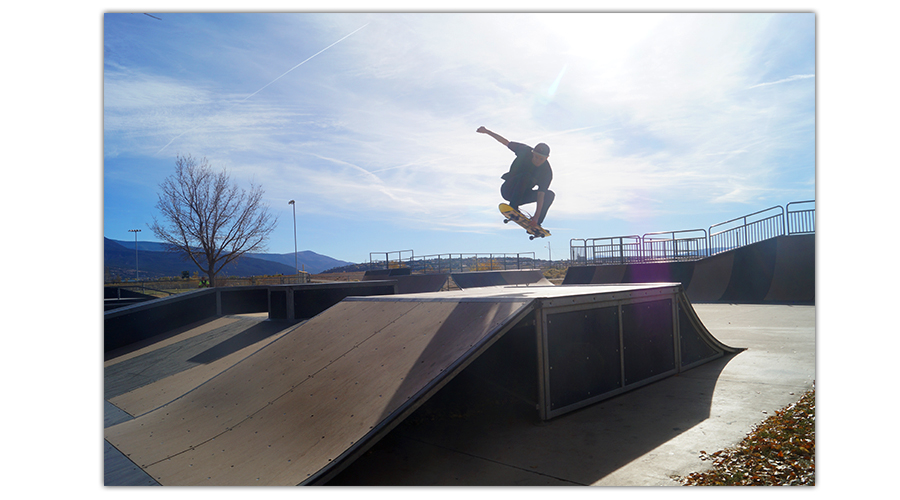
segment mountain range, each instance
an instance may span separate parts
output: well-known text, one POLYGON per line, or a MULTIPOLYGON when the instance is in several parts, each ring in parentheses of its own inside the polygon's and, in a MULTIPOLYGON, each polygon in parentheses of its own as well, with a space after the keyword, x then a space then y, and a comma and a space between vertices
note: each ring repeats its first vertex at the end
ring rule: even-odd
MULTIPOLYGON (((180 253, 168 251, 169 245, 164 243, 142 241, 137 243, 137 257, 138 271, 141 277, 154 278, 181 276, 183 271, 189 271, 191 275, 200 271, 194 263, 180 253)), ((219 275, 241 277, 245 276, 284 275, 294 274, 294 253, 281 254, 263 253, 245 255, 224 267, 219 275)), ((135 242, 112 240, 104 237, 104 263, 105 273, 110 277, 118 276, 124 279, 135 278, 135 242)), ((336 259, 307 250, 297 252, 297 264, 301 269, 313 274, 352 263, 336 259)))

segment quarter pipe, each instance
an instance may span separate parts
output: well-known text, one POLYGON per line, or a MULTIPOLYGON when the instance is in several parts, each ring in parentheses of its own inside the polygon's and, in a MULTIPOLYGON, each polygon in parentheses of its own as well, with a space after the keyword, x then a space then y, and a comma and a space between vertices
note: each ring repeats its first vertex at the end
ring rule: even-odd
POLYGON ((769 303, 784 303, 815 304, 815 234, 778 237, 725 252, 698 261, 684 262, 607 265, 593 266, 574 266, 569 268, 563 284, 596 284, 670 282, 681 282, 692 302, 769 303))

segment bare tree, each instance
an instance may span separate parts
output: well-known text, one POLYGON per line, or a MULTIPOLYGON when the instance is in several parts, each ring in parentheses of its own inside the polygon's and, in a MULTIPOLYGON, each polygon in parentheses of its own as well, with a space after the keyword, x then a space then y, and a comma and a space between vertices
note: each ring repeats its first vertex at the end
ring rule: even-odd
POLYGON ((160 184, 161 191, 156 207, 162 214, 164 226, 154 217, 150 228, 157 237, 172 245, 175 250, 184 253, 203 273, 207 274, 211 286, 215 286, 215 277, 223 267, 246 253, 263 251, 269 234, 273 231, 277 220, 268 213, 268 207, 260 202, 264 192, 260 186, 252 185, 249 193, 232 183, 225 169, 216 174, 204 157, 199 163, 189 155, 185 157, 177 156, 175 173, 160 184))

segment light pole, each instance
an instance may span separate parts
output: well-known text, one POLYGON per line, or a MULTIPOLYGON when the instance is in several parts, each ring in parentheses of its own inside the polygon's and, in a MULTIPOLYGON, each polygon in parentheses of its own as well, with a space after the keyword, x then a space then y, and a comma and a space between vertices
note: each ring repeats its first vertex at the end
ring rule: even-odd
MULTIPOLYGON (((294 251, 295 259, 295 274, 299 275, 297 254, 297 247, 296 224, 296 216, 295 201, 290 199, 289 203, 292 207, 293 214, 294 232, 294 239, 295 253, 294 251)), ((299 276, 298 277, 299 282, 299 276)))
POLYGON ((135 247, 136 269, 136 281, 139 281, 138 260, 138 233, 142 230, 138 229, 129 229, 128 231, 134 233, 135 237, 135 247))

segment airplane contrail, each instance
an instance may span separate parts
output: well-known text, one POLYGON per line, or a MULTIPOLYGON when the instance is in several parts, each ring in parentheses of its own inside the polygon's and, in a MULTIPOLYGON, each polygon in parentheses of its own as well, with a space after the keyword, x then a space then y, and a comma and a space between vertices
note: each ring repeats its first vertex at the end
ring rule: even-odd
MULTIPOLYGON (((361 30, 371 23, 366 23, 366 24, 324 48, 296 65, 245 98, 231 106, 226 111, 241 103, 246 101, 289 73, 325 51, 361 30)), ((171 140, 156 153, 156 155, 160 153, 176 140, 188 132, 196 129, 198 127, 194 127, 183 132, 171 140)))
POLYGON ((362 29, 366 27, 369 23, 361 27, 321 50, 300 63, 296 65, 255 92, 251 94, 241 101, 241 102, 245 101, 254 95, 258 93, 273 83, 289 73, 298 67, 304 64, 310 60, 338 43, 351 36, 362 29))
POLYGON ((815 74, 809 74, 805 75, 795 75, 779 80, 771 82, 767 82, 758 84, 748 87, 748 91, 750 89, 766 86, 774 85, 782 83, 789 82, 802 79, 815 78, 815 74))

